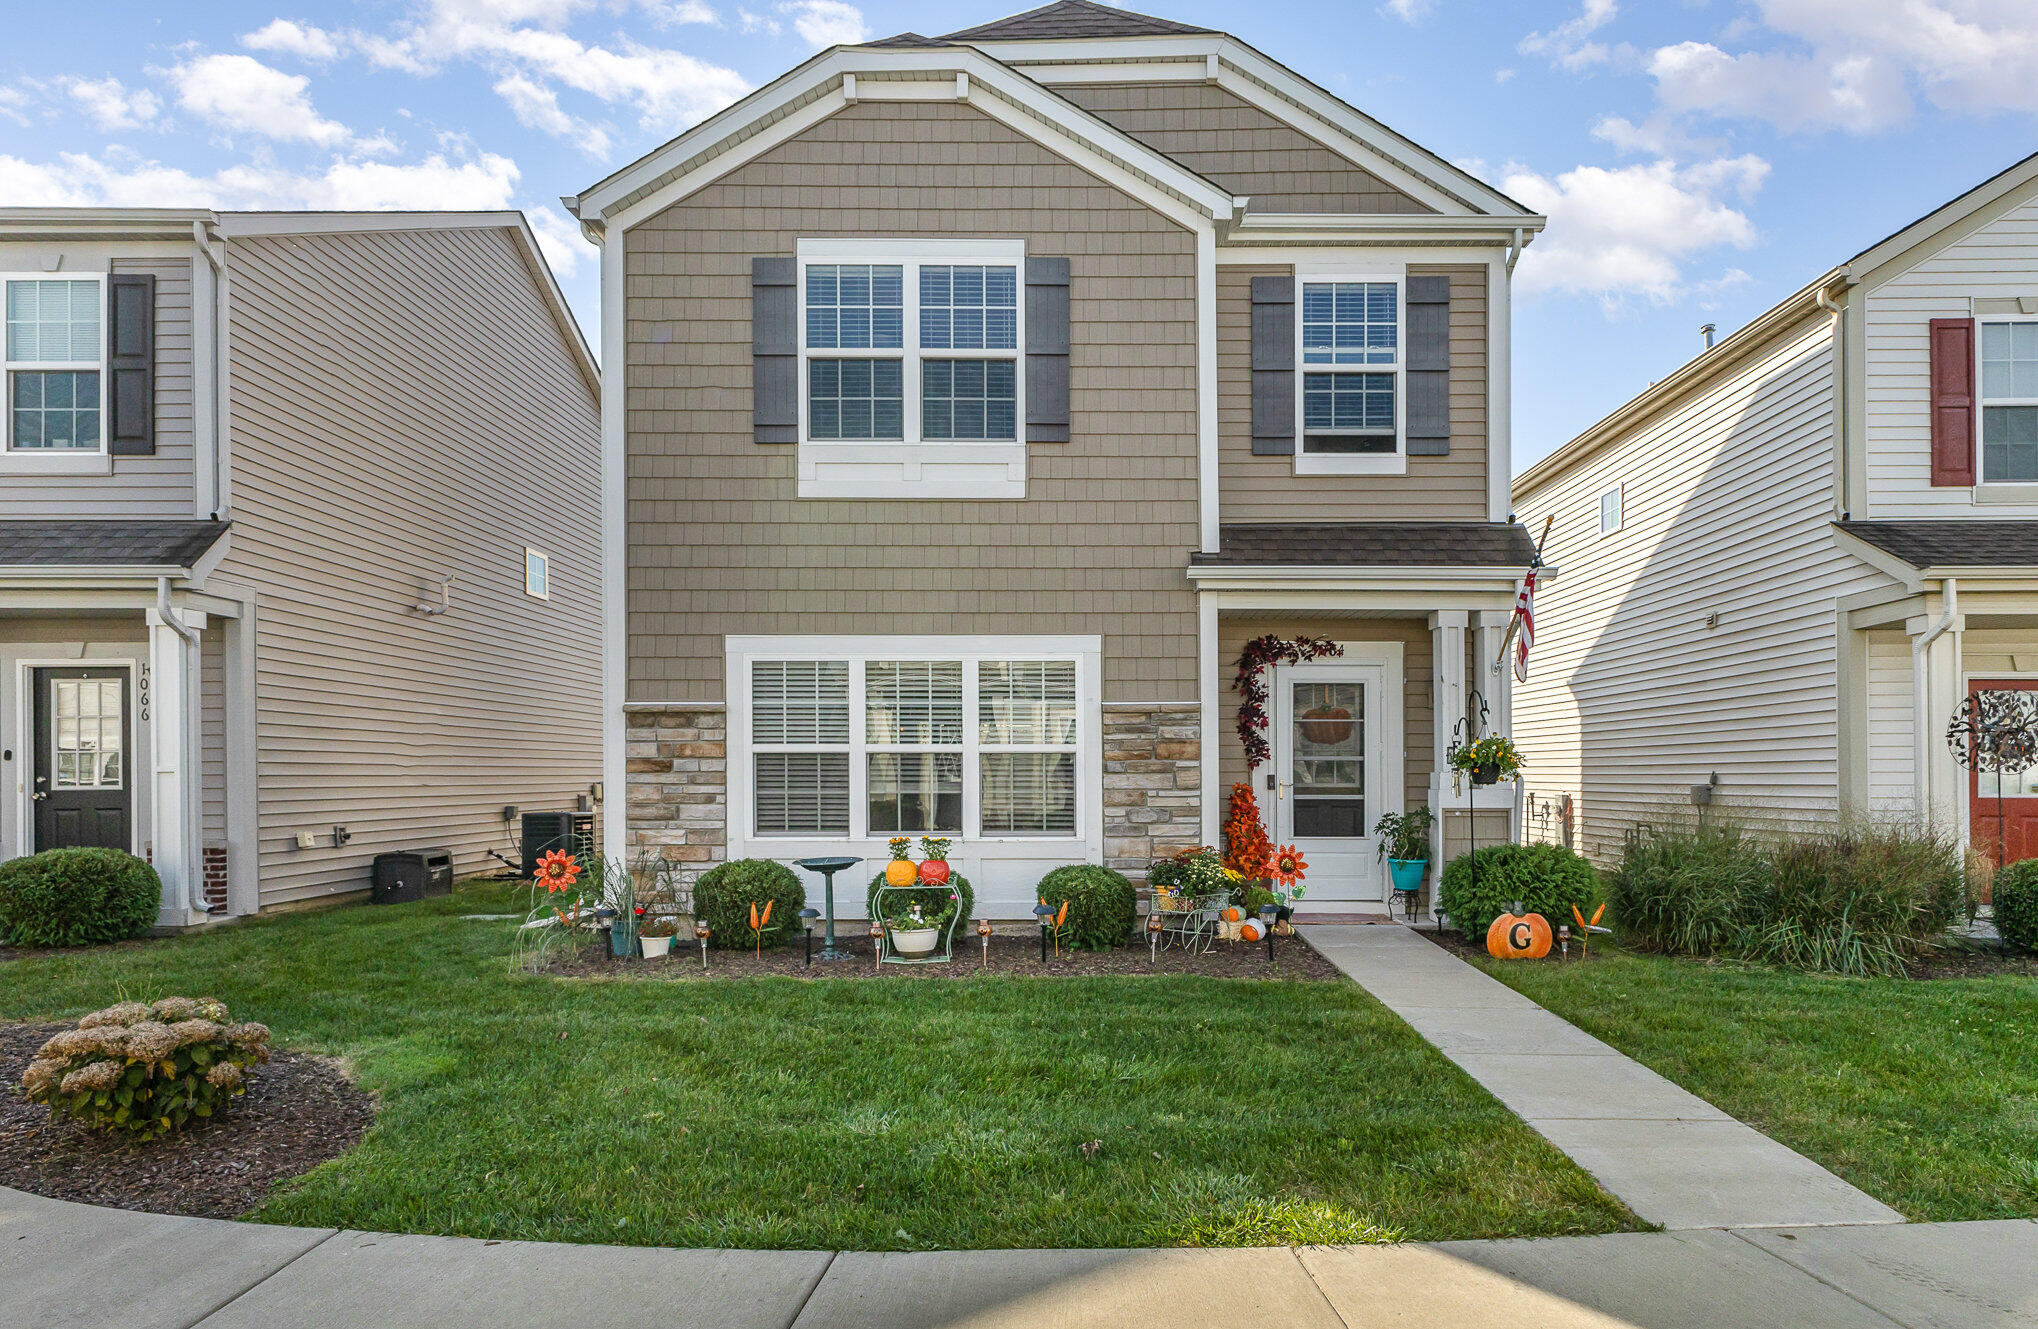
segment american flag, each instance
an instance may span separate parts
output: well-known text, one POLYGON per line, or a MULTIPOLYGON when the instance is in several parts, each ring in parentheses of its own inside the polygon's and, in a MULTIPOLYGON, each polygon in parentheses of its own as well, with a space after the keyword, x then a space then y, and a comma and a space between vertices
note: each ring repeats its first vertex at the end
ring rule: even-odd
POLYGON ((1517 631, 1516 636, 1514 671, 1517 680, 1525 682, 1527 678, 1527 664, 1534 637, 1534 621, 1533 598, 1537 580, 1536 572, 1532 567, 1524 577, 1514 610, 1517 631))

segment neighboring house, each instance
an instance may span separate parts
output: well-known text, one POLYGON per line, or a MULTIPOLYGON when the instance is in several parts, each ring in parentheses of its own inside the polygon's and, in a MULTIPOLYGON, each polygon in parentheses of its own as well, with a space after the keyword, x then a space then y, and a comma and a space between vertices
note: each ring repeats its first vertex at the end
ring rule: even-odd
MULTIPOLYGON (((1778 822, 1830 821, 1838 811, 1930 817, 1995 848, 1993 786, 1957 766, 1944 736, 1968 692, 2038 688, 2038 157, 2031 157, 1831 270, 1523 473, 1515 488, 1518 515, 1533 531, 1554 516, 1547 554, 1562 574, 1539 598, 1532 678, 1517 691, 1516 727, 1535 793, 1568 797, 1581 846, 1602 857, 1617 853, 1627 827, 1691 808, 1699 784, 1723 805, 1778 822)), ((2012 858, 2038 852, 2038 770, 2011 777, 2009 847, 2012 858)))
POLYGON ((151 858, 164 880, 163 923, 174 926, 362 890, 378 851, 449 848, 464 872, 492 866, 484 851, 508 844, 504 807, 568 808, 599 779, 599 566, 598 373, 520 213, 302 214, 0 208, 0 283, 4 283, 6 405, 0 483, 0 845, 7 857, 64 845, 114 845, 151 858))
MULTIPOLYGON (((628 790, 626 814, 606 821, 611 854, 660 853, 695 870, 726 857, 853 853, 878 861, 891 834, 943 834, 990 910, 1023 914, 1044 869, 1077 860, 1142 872, 1153 855, 1217 840, 1229 785, 1247 778, 1230 681, 1244 642, 1265 632, 1336 638, 1345 656, 1274 674, 1274 761, 1255 774, 1273 835, 1308 850, 1311 907, 1378 910, 1386 882, 1370 831, 1382 811, 1464 802, 1434 771, 1467 707, 1473 658, 1493 723, 1505 724, 1506 697, 1489 670, 1530 545, 1508 518, 1509 270, 1543 219, 1230 36, 1077 0, 934 39, 911 34, 825 52, 568 202, 603 250, 604 438, 608 549, 607 783, 628 790)), ((1482 835, 1504 834, 1511 802, 1496 792, 1482 835)))

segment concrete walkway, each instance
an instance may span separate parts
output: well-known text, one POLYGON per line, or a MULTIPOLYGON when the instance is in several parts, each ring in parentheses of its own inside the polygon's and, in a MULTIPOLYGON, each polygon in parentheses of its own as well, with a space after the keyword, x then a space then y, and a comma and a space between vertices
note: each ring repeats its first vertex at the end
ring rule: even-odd
POLYGON ((131 1213, 42 1199, 0 1188, 0 1326, 47 1329, 519 1329, 530 1327, 722 1329, 1205 1329, 1371 1329, 1388 1326, 1680 1329, 2033 1329, 2038 1326, 2038 1222, 2003 1222, 1628 1234, 1566 1239, 1307 1249, 941 1252, 918 1254, 675 1250, 488 1241, 272 1227, 131 1213))
POLYGON ((1316 948, 1645 1219, 1671 1229, 1733 1228, 1902 1223, 1899 1213, 1549 1012, 1512 989, 1400 925, 1305 926, 1306 936, 1316 948))

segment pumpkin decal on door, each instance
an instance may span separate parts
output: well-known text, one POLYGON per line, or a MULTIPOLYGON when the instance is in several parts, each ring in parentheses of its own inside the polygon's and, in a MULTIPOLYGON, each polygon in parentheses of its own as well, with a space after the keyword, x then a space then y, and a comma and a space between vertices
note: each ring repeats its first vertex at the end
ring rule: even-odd
POLYGON ((1354 721, 1350 710, 1344 707, 1327 705, 1313 708, 1303 713, 1300 719, 1300 728, 1306 741, 1321 748, 1345 743, 1354 731, 1354 721))
POLYGON ((1495 918, 1487 932, 1486 943, 1490 956, 1506 959, 1538 959, 1546 957, 1551 948, 1553 937, 1550 925, 1545 917, 1538 913, 1523 913, 1521 904, 1517 901, 1504 913, 1495 918))

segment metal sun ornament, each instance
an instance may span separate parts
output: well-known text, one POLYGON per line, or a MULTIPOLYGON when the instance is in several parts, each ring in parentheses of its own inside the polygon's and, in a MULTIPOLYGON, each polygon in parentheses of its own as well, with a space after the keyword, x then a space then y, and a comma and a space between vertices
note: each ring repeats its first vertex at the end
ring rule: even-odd
POLYGON ((1997 863, 2000 867, 2006 857, 2003 775, 2038 765, 2038 693, 2019 691, 1983 691, 1968 694, 1957 707, 1946 731, 1946 742, 1956 762, 1965 769, 1996 776, 1998 847, 1997 863))

